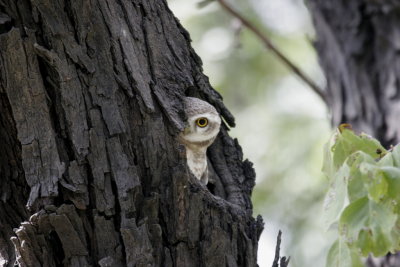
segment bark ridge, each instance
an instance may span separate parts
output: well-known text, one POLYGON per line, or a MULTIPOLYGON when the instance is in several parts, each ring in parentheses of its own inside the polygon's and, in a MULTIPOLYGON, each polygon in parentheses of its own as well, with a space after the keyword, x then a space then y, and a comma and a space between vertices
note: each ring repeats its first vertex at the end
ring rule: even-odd
POLYGON ((201 61, 190 46, 190 37, 170 11, 165 1, 128 1, 82 0, 76 1, 24 0, 18 1, 0 0, 0 137, 4 140, 0 144, 0 170, 2 199, 0 206, 0 265, 13 266, 15 258, 20 266, 256 266, 257 244, 263 225, 261 217, 253 218, 250 197, 256 175, 250 162, 244 161, 240 146, 228 134, 228 126, 234 126, 234 118, 223 104, 221 96, 210 86, 208 79, 202 72, 201 61), (210 183, 208 190, 201 186, 189 172, 185 162, 184 147, 177 142, 177 134, 184 128, 183 96, 199 97, 214 105, 226 122, 214 145, 209 149, 210 183))

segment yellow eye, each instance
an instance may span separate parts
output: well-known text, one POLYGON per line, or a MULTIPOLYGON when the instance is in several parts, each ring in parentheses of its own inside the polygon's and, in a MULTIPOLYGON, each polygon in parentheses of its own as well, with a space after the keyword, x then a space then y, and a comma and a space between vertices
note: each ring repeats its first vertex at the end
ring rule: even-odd
POLYGON ((208 124, 208 120, 205 118, 200 118, 196 120, 196 125, 202 128, 207 126, 208 124))

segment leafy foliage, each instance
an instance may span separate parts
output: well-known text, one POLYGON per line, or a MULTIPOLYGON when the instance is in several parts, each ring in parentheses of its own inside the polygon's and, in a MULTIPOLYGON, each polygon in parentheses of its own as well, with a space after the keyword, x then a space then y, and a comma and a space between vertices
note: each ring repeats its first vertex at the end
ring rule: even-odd
POLYGON ((400 249, 400 225, 399 221, 400 209, 400 156, 400 146, 387 150, 375 139, 365 134, 358 135, 343 125, 341 125, 330 141, 325 147, 323 170, 329 179, 330 187, 325 199, 324 212, 327 227, 335 227, 338 231, 338 239, 332 246, 327 257, 327 266, 343 267, 348 266, 362 266, 361 259, 372 253, 375 256, 381 256, 400 249))

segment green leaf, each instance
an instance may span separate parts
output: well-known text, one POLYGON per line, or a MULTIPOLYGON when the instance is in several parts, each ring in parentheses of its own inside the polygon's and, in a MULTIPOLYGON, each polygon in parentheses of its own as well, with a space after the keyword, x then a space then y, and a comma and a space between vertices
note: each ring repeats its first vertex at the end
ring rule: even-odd
POLYGON ((363 267, 365 266, 363 260, 361 258, 360 254, 359 254, 357 249, 353 247, 350 247, 349 250, 350 250, 351 262, 351 266, 354 267, 363 267))
POLYGON ((368 188, 365 182, 364 174, 360 170, 360 166, 365 163, 369 163, 374 164, 375 160, 367 154, 361 151, 357 151, 349 156, 347 162, 350 167, 350 172, 348 186, 348 195, 350 202, 368 195, 368 188))
POLYGON ((382 201, 384 198, 388 190, 388 184, 384 178, 380 175, 377 175, 373 181, 370 185, 368 189, 368 191, 370 198, 374 200, 376 202, 382 201))
POLYGON ((352 154, 357 151, 361 151, 371 156, 371 157, 379 159, 382 154, 386 154, 387 150, 376 140, 365 134, 361 134, 360 136, 356 135, 352 130, 344 129, 341 133, 337 133, 337 138, 336 142, 332 148, 333 156, 333 162, 335 167, 337 168, 342 165, 345 160, 352 154))
POLYGON ((357 150, 360 150, 364 152, 374 158, 380 158, 387 153, 387 150, 381 145, 379 141, 368 135, 364 133, 363 133, 359 136, 358 136, 353 133, 352 137, 355 139, 353 139, 357 144, 357 150), (354 136, 356 137, 358 138, 354 138, 354 136))
POLYGON ((351 245, 356 244, 362 251, 364 256, 367 256, 367 252, 371 252, 376 256, 382 256, 392 249, 394 245, 390 237, 390 233, 395 226, 397 219, 397 215, 392 212, 387 206, 369 199, 367 197, 363 197, 347 206, 343 212, 340 221, 339 227, 341 234, 347 238, 347 240, 351 245), (361 238, 364 242, 360 243, 361 238))
POLYGON ((394 161, 393 165, 396 167, 400 167, 400 145, 396 145, 393 149, 391 155, 392 153, 393 161, 394 161))
POLYGON ((345 243, 340 240, 337 240, 332 246, 329 251, 328 254, 326 265, 326 267, 352 267, 351 264, 351 260, 350 251, 348 247, 345 243))
POLYGON ((324 201, 324 213, 325 225, 327 229, 334 223, 338 220, 340 214, 344 207, 345 202, 347 194, 347 182, 349 175, 350 169, 347 164, 343 164, 342 166, 335 175, 324 201))
POLYGON ((371 164, 371 163, 364 162, 360 164, 360 171, 363 176, 363 179, 368 190, 369 196, 372 199, 376 202, 378 202, 384 199, 386 194, 388 190, 388 184, 386 179, 385 179, 376 163, 371 164))
POLYGON ((380 167, 379 171, 383 178, 384 177, 388 185, 387 196, 390 200, 390 204, 396 209, 397 209, 397 213, 400 213, 400 193, 399 195, 400 189, 400 169, 395 167, 391 167, 389 166, 387 167, 380 167))
POLYGON ((396 222, 396 226, 394 227, 393 228, 390 235, 393 241, 393 246, 394 250, 390 252, 400 251, 400 220, 399 216, 396 222))
POLYGON ((358 249, 359 247, 362 255, 368 255, 371 251, 372 246, 373 248, 373 241, 371 232, 368 228, 367 230, 362 229, 359 234, 357 242, 358 249))
POLYGON ((335 138, 334 135, 332 135, 329 141, 324 145, 323 152, 323 162, 322 171, 328 178, 332 177, 334 173, 337 170, 335 170, 332 158, 332 153, 331 149, 333 145, 334 139, 335 138))
POLYGON ((369 155, 361 151, 358 151, 349 156, 347 162, 351 162, 350 174, 349 191, 349 199, 353 201, 362 197, 366 195, 366 192, 368 192, 369 196, 377 202, 384 199, 386 193, 388 189, 388 184, 386 180, 380 172, 380 169, 376 161, 369 155), (349 160, 353 158, 355 160, 349 160))
POLYGON ((331 183, 324 204, 325 219, 329 226, 338 221, 339 238, 331 248, 327 260, 327 266, 343 267, 348 266, 363 266, 360 255, 367 256, 371 254, 382 256, 388 253, 400 250, 400 149, 399 145, 388 151, 384 149, 378 141, 365 134, 357 135, 343 126, 332 140, 324 147, 324 163, 323 170, 331 183), (350 203, 344 208, 346 202, 350 203))
POLYGON ((380 166, 394 166, 393 154, 389 152, 387 153, 383 156, 383 157, 378 160, 380 161, 377 161, 377 165, 380 166))
POLYGON ((337 239, 331 247, 328 253, 326 264, 326 267, 362 267, 364 266, 356 249, 350 247, 341 239, 337 239))
POLYGON ((335 169, 338 169, 344 162, 351 153, 350 152, 348 148, 348 145, 346 141, 341 134, 338 134, 337 137, 336 143, 332 146, 333 160, 333 164, 335 169))

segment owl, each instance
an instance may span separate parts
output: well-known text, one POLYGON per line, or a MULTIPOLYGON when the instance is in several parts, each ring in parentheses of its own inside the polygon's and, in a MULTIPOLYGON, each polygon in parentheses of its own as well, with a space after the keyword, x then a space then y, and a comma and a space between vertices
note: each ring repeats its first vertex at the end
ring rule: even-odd
POLYGON ((184 102, 185 112, 187 117, 186 126, 183 132, 180 133, 179 138, 186 148, 187 164, 190 170, 201 183, 205 185, 208 183, 208 173, 206 152, 208 147, 212 144, 220 130, 221 119, 218 113, 214 107, 205 101, 192 97, 185 97, 184 102))

